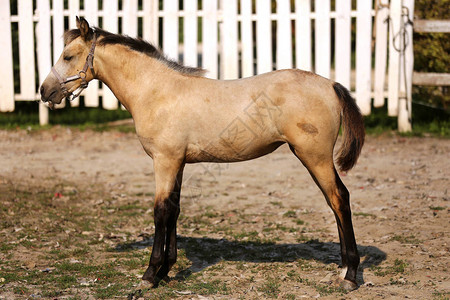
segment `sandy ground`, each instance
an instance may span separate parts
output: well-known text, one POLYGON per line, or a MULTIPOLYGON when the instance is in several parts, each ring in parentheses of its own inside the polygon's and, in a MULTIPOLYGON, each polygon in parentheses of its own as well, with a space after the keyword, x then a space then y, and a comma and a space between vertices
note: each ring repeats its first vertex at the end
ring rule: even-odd
MULTIPOLYGON (((325 283, 339 272, 338 240, 334 218, 323 197, 306 170, 285 146, 265 157, 247 162, 231 164, 205 164, 187 165, 185 172, 182 196, 182 215, 179 221, 180 248, 188 248, 188 244, 194 241, 201 243, 198 247, 215 247, 215 251, 199 254, 186 251, 186 258, 191 270, 225 282, 229 288, 225 296, 220 293, 207 296, 213 298, 262 298, 269 297, 260 286, 262 281, 273 275, 283 278, 277 282, 275 298, 346 298, 351 299, 400 298, 425 299, 450 297, 449 213, 450 140, 431 138, 386 136, 369 136, 357 166, 342 178, 350 192, 356 238, 361 256, 361 265, 358 277, 359 289, 348 294, 320 293, 314 283, 325 283), (240 248, 247 241, 256 238, 260 243, 269 240, 273 243, 256 249, 266 253, 250 256, 240 248), (196 216, 205 216, 205 211, 210 212, 208 223, 195 224, 196 216), (311 263, 308 268, 301 268, 303 261, 311 263), (296 274, 304 279, 293 280, 291 274, 296 274), (284 228, 298 228, 298 230, 281 230, 284 228), (239 236, 241 232, 252 234, 239 236)), ((0 182, 3 186, 58 187, 67 183, 79 190, 93 185, 118 197, 145 194, 140 203, 150 209, 154 187, 152 160, 145 154, 134 134, 115 131, 96 132, 55 127, 49 130, 30 132, 25 130, 11 131, 0 131, 0 182)), ((128 223, 121 228, 132 240, 142 233, 153 234, 153 227, 150 223, 144 228, 128 223)), ((0 281, 0 299, 12 294, 0 281)), ((177 297, 197 299, 205 296, 180 292, 177 297)), ((0 243, 7 244, 7 234, 2 234, 0 243)), ((88 203, 102 203, 102 199, 91 198, 88 203)), ((7 199, 2 199, 2 205, 7 205, 7 199)), ((144 267, 135 272, 142 274, 144 267)))

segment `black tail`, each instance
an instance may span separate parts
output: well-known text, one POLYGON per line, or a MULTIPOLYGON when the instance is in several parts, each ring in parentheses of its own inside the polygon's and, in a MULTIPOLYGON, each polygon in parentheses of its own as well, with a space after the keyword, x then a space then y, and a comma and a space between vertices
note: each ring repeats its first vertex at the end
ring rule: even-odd
POLYGON ((348 171, 355 165, 360 154, 365 140, 365 132, 363 118, 360 112, 359 108, 347 89, 339 83, 334 83, 333 87, 340 101, 342 109, 343 140, 342 146, 339 151, 339 155, 337 159, 337 163, 341 171, 348 171))

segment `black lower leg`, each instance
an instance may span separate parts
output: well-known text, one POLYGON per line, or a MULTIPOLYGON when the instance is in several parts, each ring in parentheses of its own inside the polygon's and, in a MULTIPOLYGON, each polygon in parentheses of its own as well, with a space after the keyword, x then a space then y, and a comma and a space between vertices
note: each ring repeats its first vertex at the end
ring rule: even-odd
POLYGON ((166 206, 166 201, 157 201, 154 208, 155 230, 155 234, 153 246, 148 267, 142 278, 143 279, 155 284, 157 283, 156 276, 157 273, 164 261, 164 247, 166 235, 166 225, 167 221, 166 206))
POLYGON ((172 266, 176 263, 177 255, 176 227, 176 224, 179 213, 179 205, 175 204, 171 209, 170 213, 170 217, 167 223, 166 234, 166 241, 164 257, 164 261, 156 276, 159 280, 165 279, 169 272, 172 266))
POLYGON ((349 197, 349 193, 337 174, 336 175, 336 181, 339 192, 339 205, 337 205, 337 211, 335 212, 338 225, 341 242, 341 249, 343 265, 348 267, 345 279, 356 283, 356 278, 357 270, 360 260, 358 252, 353 228, 351 215, 351 211, 349 197))

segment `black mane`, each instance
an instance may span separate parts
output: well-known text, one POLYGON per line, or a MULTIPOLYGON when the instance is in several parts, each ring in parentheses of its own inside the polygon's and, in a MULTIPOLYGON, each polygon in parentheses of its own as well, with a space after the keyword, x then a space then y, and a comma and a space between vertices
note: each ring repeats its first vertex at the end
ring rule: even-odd
MULTIPOLYGON (((167 58, 162 52, 162 51, 150 43, 140 38, 134 38, 124 35, 114 34, 99 28, 94 28, 94 33, 103 38, 98 41, 98 45, 112 45, 119 44, 127 47, 132 50, 145 54, 163 63, 172 69, 185 74, 197 76, 203 76, 206 71, 200 68, 188 67, 182 65, 177 62, 167 58)), ((64 39, 65 45, 68 44, 80 35, 80 29, 73 29, 65 32, 64 39)))

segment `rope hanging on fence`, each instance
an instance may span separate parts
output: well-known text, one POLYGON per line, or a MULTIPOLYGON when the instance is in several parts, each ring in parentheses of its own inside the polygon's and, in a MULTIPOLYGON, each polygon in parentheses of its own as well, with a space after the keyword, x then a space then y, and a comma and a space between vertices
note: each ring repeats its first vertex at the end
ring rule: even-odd
MULTIPOLYGON (((407 98, 408 102, 412 102, 408 94, 408 80, 406 66, 406 57, 405 53, 408 46, 412 45, 409 39, 408 35, 407 26, 413 27, 413 22, 409 16, 409 8, 405 6, 402 6, 402 11, 401 15, 400 28, 396 34, 394 34, 395 31, 391 17, 386 18, 385 22, 388 23, 393 41, 392 45, 397 52, 399 52, 402 67, 400 70, 403 76, 403 80, 404 88, 406 95, 402 95, 402 98, 407 98), (398 47, 396 44, 398 41, 398 47)), ((410 108, 407 103, 406 108, 408 115, 409 122, 411 122, 411 113, 410 108)))

